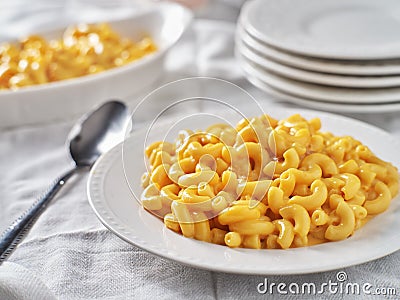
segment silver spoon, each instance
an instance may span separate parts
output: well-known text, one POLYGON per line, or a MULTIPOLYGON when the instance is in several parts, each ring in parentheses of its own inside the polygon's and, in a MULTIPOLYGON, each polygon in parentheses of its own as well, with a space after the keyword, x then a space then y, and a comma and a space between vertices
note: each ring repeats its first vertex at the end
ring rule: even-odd
POLYGON ((83 116, 72 129, 68 137, 67 142, 69 144, 70 154, 74 162, 73 168, 65 173, 58 179, 55 182, 45 194, 40 198, 23 214, 6 229, 0 238, 0 264, 8 257, 19 243, 41 213, 61 188, 73 174, 82 169, 89 169, 101 154, 107 151, 123 140, 125 130, 129 120, 129 113, 127 107, 122 102, 116 101, 109 101, 99 107, 92 112, 83 116))

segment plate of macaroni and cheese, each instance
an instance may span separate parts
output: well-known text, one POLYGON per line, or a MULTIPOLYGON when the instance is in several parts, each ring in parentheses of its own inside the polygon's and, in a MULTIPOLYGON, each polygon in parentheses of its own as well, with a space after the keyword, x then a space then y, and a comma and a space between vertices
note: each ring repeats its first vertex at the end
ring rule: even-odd
POLYGON ((153 129, 152 137, 148 139, 148 130, 134 132, 125 141, 101 157, 91 171, 87 189, 90 204, 103 224, 122 239, 154 254, 185 264, 210 270, 246 274, 299 274, 326 271, 371 261, 400 250, 399 218, 400 206, 398 169, 400 162, 397 152, 400 142, 384 131, 362 122, 332 114, 296 109, 277 110, 269 108, 264 115, 242 120, 234 124, 206 124, 195 119, 191 122, 192 128, 183 128, 166 138, 165 131, 173 127, 173 121, 153 129))
POLYGON ((189 10, 179 5, 171 3, 162 3, 155 5, 145 5, 139 1, 131 5, 134 12, 128 17, 112 20, 100 20, 96 23, 86 22, 74 23, 65 28, 30 33, 15 40, 0 42, 0 127, 6 127, 76 117, 98 104, 111 99, 119 99, 130 101, 156 81, 163 69, 164 58, 169 49, 178 41, 190 22, 192 16, 189 10))

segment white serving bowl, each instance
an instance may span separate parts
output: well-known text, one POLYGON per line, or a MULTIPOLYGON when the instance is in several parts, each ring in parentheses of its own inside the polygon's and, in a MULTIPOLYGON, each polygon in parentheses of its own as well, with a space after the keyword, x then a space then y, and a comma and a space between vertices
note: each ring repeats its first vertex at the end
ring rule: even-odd
MULTIPOLYGON (((170 3, 158 3, 160 4, 145 7, 136 14, 129 18, 120 20, 108 21, 112 28, 122 36, 135 40, 139 39, 144 35, 151 36, 158 48, 155 52, 129 64, 99 73, 61 81, 25 87, 15 90, 0 90, 0 128, 6 128, 23 125, 27 125, 74 118, 89 110, 94 106, 110 99, 120 99, 125 100, 143 90, 155 82, 163 70, 163 63, 167 52, 180 38, 192 19, 192 15, 189 10, 179 5, 170 3)), ((65 28, 38 33, 48 39, 60 38, 65 28)))

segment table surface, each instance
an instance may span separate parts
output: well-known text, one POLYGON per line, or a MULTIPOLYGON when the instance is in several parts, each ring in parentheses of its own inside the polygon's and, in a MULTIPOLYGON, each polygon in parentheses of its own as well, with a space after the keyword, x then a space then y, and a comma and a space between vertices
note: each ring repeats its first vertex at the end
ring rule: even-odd
MULTIPOLYGON (((98 220, 88 204, 86 193, 87 174, 81 173, 73 178, 41 216, 22 243, 0 270, 0 293, 2 285, 1 281, 20 267, 25 268, 35 279, 35 285, 60 299, 122 299, 126 298, 143 299, 157 298, 164 299, 243 299, 255 299, 266 297, 257 292, 257 286, 266 280, 276 283, 310 283, 321 284, 335 279, 338 271, 346 272, 348 281, 361 284, 368 283, 377 287, 400 287, 400 251, 381 259, 360 265, 329 272, 291 276, 249 276, 220 273, 188 267, 154 256, 123 241, 107 230, 98 220)), ((74 120, 65 120, 55 123, 16 128, 0 131, 0 186, 2 193, 0 201, 0 231, 4 229, 44 191, 51 181, 71 165, 65 146, 65 138, 74 120)), ((245 89, 266 106, 291 107, 297 106, 273 98, 260 92, 249 84, 235 62, 233 50, 234 44, 233 36, 235 23, 227 21, 197 19, 184 37, 167 57, 166 71, 158 85, 177 79, 196 76, 206 76, 226 79, 245 89)), ((373 124, 390 132, 400 139, 400 112, 380 114, 352 114, 348 116, 373 124)), ((355 295, 337 294, 323 294, 330 299, 354 299, 355 295)), ((290 299, 308 299, 322 296, 298 295, 285 295, 290 299)), ((229 7, 231 21, 237 16, 237 8, 229 7)), ((237 108, 246 106, 237 99, 237 108)), ((282 296, 275 291, 269 298, 282 296)), ((214 7, 221 7, 227 3, 222 2, 214 7)), ((21 291, 30 284, 20 285, 21 291)), ((216 17, 215 10, 209 15, 216 17)), ((138 102, 131 101, 132 107, 138 102)), ((208 15, 202 12, 203 17, 208 15)))

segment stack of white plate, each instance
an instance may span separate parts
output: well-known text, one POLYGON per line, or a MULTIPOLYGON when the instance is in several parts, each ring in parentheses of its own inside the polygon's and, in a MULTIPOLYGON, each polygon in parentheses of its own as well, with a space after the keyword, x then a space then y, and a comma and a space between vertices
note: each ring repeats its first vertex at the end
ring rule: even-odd
POLYGON ((249 81, 262 90, 279 97, 298 104, 319 109, 349 112, 380 112, 400 110, 400 1, 394 0, 377 1, 373 0, 251 0, 243 6, 239 20, 236 35, 236 56, 249 81))

